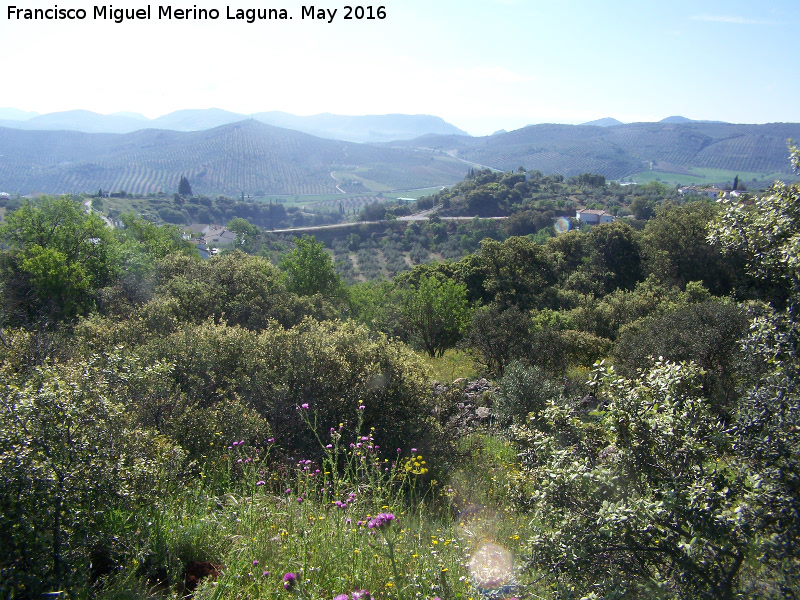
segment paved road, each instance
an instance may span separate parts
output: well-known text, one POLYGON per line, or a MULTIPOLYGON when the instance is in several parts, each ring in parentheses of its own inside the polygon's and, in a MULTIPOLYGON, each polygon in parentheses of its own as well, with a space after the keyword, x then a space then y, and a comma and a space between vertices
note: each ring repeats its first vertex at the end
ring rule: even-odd
MULTIPOLYGON (((345 228, 363 225, 384 224, 393 222, 388 220, 382 220, 380 221, 360 221, 319 226, 312 226, 282 229, 269 230, 275 233, 284 233, 303 232, 324 230, 345 228)), ((399 217, 395 220, 399 221, 420 221, 429 220, 428 214, 418 213, 418 214, 399 217)), ((475 217, 445 217, 439 219, 464 222, 472 221, 475 217)), ((490 217, 487 219, 496 220, 503 220, 509 217, 490 217)), ((432 211, 422 211, 429 214, 432 211)))

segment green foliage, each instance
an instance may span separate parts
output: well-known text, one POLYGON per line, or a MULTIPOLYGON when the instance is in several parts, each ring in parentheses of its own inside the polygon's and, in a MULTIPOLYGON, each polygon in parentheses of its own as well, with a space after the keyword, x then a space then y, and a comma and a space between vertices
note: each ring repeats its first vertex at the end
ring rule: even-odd
POLYGON ((654 201, 644 196, 637 196, 630 204, 630 210, 634 217, 639 220, 648 220, 656 215, 656 205, 654 201))
POLYGON ((471 312, 468 306, 465 286, 446 279, 423 275, 416 286, 398 288, 396 298, 403 324, 410 330, 412 336, 431 357, 441 357, 447 349, 452 348, 462 338, 468 327, 471 317, 471 312))
POLYGON ((723 257, 722 250, 706 241, 712 224, 719 213, 718 207, 711 202, 697 201, 681 206, 667 206, 660 211, 655 219, 649 220, 642 236, 642 247, 647 271, 656 275, 665 282, 684 287, 689 281, 700 281, 715 295, 726 295, 740 285, 742 262, 735 252, 723 257))
POLYGON ((192 196, 192 189, 189 181, 185 176, 181 176, 178 186, 178 194, 183 197, 188 197, 192 196))
POLYGON ((720 300, 710 300, 674 310, 661 315, 647 318, 626 328, 619 337, 613 349, 615 364, 624 376, 633 376, 638 369, 645 368, 659 357, 675 362, 692 361, 703 369, 702 379, 704 396, 708 399, 713 412, 725 420, 730 420, 739 397, 741 386, 747 384, 749 378, 751 386, 759 369, 758 365, 748 361, 738 344, 748 333, 750 322, 744 308, 720 300))
POLYGON ((526 238, 512 237, 502 243, 487 239, 481 242, 480 254, 476 265, 482 280, 482 286, 488 296, 501 306, 515 305, 523 310, 541 306, 546 288, 555 282, 553 271, 545 256, 544 249, 526 238))
POLYGON ((288 290, 301 296, 311 296, 315 294, 319 294, 326 298, 332 298, 338 296, 341 290, 341 283, 335 272, 334 266, 329 255, 325 252, 323 244, 316 241, 313 236, 304 236, 300 239, 294 238, 295 248, 284 258, 280 266, 286 275, 286 286, 288 290))
POLYGON ((9 250, 4 254, 0 270, 4 290, 3 297, 4 309, 12 323, 41 322, 56 322, 70 319, 89 311, 94 304, 97 290, 112 280, 118 272, 119 260, 117 244, 110 231, 95 213, 85 214, 79 203, 68 197, 57 198, 46 197, 36 206, 28 202, 17 210, 7 215, 0 229, 0 238, 9 250))
POLYGON ((637 237, 629 225, 619 221, 603 224, 591 228, 587 241, 591 276, 601 282, 606 293, 619 289, 627 290, 632 289, 642 278, 641 253, 637 237))
POLYGON ((540 413, 548 404, 562 402, 563 385, 547 377, 544 371, 539 367, 526 365, 518 361, 513 361, 505 370, 499 382, 500 394, 496 401, 494 410, 503 423, 512 420, 524 423, 527 416, 531 413, 540 413))
POLYGON ((599 598, 650 597, 732 598, 746 589, 747 580, 742 577, 743 568, 757 558, 751 504, 759 492, 757 481, 737 466, 732 453, 735 440, 708 409, 700 392, 700 370, 693 365, 659 362, 635 380, 624 380, 607 370, 598 372, 600 411, 581 417, 551 402, 540 419, 530 419, 528 427, 517 428, 517 438, 524 450, 524 471, 519 483, 520 502, 531 509, 530 565, 548 573, 556 598, 593 597, 599 598))
POLYGON ((317 296, 302 299, 285 288, 279 271, 263 258, 246 255, 238 251, 216 256, 206 262, 196 256, 170 255, 158 263, 156 295, 162 298, 174 298, 177 302, 176 318, 198 324, 211 317, 254 330, 265 329, 273 319, 285 326, 296 324, 306 315, 312 314, 324 319, 333 316, 333 310, 317 296))
POLYGON ((106 529, 108 513, 127 502, 160 491, 164 476, 173 480, 183 466, 183 454, 162 440, 128 427, 125 412, 126 383, 110 365, 119 365, 118 356, 93 356, 89 360, 32 369, 24 374, 11 372, 6 361, 0 372, 0 531, 5 552, 0 556, 1 590, 8 597, 30 597, 54 589, 75 590, 85 586, 89 577, 99 575, 92 563, 93 553, 110 542, 106 529))
POLYGON ((512 361, 528 355, 530 351, 530 331, 532 325, 530 315, 521 311, 514 305, 505 310, 500 310, 497 305, 493 304, 478 309, 473 313, 472 324, 467 340, 468 346, 476 351, 478 360, 484 367, 489 374, 499 377, 503 375, 504 369, 512 361))
MULTIPOLYGON (((797 492, 800 474, 800 385, 800 282, 797 239, 800 228, 800 184, 789 186, 776 182, 767 195, 757 201, 753 211, 741 204, 725 203, 723 215, 714 225, 709 239, 721 244, 726 251, 739 251, 745 253, 751 273, 769 283, 783 283, 789 291, 784 310, 773 306, 756 314, 745 347, 745 352, 758 356, 769 364, 769 370, 742 401, 736 431, 743 465, 759 483, 761 493, 754 507, 754 527, 757 532, 761 563, 770 570, 783 591, 796 590, 800 582, 800 556, 795 541, 800 535, 800 496, 797 492)), ((800 149, 790 145, 792 165, 796 168, 800 167, 800 149)))

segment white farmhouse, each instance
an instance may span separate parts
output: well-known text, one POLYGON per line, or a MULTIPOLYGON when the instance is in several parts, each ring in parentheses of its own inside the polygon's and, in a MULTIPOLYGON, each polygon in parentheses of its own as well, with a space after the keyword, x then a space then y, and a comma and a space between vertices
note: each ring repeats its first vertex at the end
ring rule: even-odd
POLYGON ((576 216, 575 218, 584 223, 594 225, 612 222, 617 218, 603 210, 586 209, 576 210, 576 216))

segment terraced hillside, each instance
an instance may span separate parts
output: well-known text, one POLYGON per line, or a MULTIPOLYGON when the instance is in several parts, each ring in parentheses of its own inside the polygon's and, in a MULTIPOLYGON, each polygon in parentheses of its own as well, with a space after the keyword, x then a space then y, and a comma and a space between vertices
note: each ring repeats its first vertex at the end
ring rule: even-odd
POLYGON ((407 142, 393 142, 392 147, 417 147, 446 152, 466 160, 502 170, 513 170, 522 165, 529 170, 537 169, 545 173, 560 173, 566 176, 589 172, 600 173, 611 179, 623 178, 660 165, 664 172, 682 172, 692 168, 709 168, 732 171, 773 173, 787 171, 787 138, 800 139, 800 124, 782 123, 758 125, 689 122, 685 123, 638 123, 605 127, 586 125, 579 126, 547 124, 530 126, 514 131, 481 138, 430 135, 407 142))
POLYGON ((122 190, 133 193, 175 192, 181 175, 188 177, 196 194, 217 194, 236 195, 244 191, 249 194, 318 194, 337 193, 337 180, 330 175, 334 171, 340 179, 354 172, 368 189, 386 190, 451 184, 461 179, 467 170, 463 163, 450 157, 436 157, 404 149, 396 149, 321 139, 299 132, 273 127, 251 119, 203 131, 187 132, 144 130, 128 134, 90 134, 68 131, 28 131, 0 128, 0 190, 11 193, 53 193, 122 190))

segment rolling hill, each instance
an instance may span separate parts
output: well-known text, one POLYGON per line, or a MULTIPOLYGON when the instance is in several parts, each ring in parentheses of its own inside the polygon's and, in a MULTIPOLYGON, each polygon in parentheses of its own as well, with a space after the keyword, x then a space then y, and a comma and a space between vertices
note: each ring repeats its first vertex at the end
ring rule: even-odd
POLYGON ((71 131, 29 131, 0 127, 0 190, 11 193, 37 193, 93 192, 99 189, 143 193, 176 191, 181 174, 188 177, 196 194, 216 194, 237 195, 244 191, 250 194, 337 194, 339 181, 353 178, 372 191, 418 188, 454 183, 462 178, 467 168, 460 160, 407 150, 321 139, 300 132, 269 126, 254 120, 247 120, 202 131, 186 132, 147 129, 127 134, 84 133, 71 131))
POLYGON ((520 166, 545 173, 559 173, 566 176, 589 172, 602 174, 611 179, 619 179, 649 170, 665 172, 687 172, 691 169, 714 169, 755 173, 789 173, 786 140, 800 138, 800 123, 778 123, 756 125, 690 121, 686 122, 633 123, 607 126, 542 124, 530 126, 510 132, 481 137, 427 135, 414 140, 393 142, 390 147, 418 148, 441 152, 472 162, 503 170, 513 170, 520 166))

